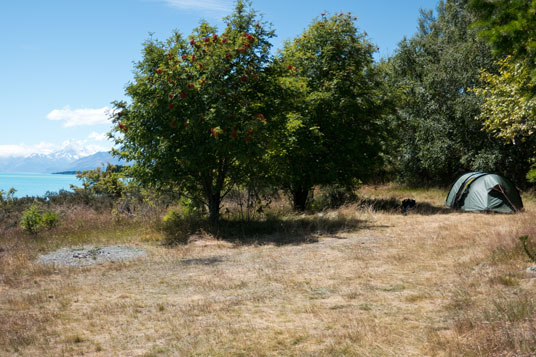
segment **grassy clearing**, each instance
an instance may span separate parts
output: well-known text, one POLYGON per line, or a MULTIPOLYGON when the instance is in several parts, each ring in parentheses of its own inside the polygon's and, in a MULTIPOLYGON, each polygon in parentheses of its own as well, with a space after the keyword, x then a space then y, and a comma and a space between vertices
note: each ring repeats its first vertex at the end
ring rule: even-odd
POLYGON ((535 352, 536 280, 523 271, 531 264, 522 251, 516 236, 529 233, 536 244, 536 201, 525 199, 526 211, 518 215, 464 214, 442 208, 445 194, 442 190, 402 190, 394 186, 362 187, 359 202, 334 210, 299 216, 288 214, 275 221, 259 223, 265 234, 252 235, 233 226, 219 233, 220 240, 201 232, 189 245, 169 247, 162 246, 160 233, 145 221, 133 222, 88 214, 77 228, 77 213, 61 227, 34 239, 15 231, 0 238, 0 354, 32 356, 85 355, 103 356, 248 355, 338 355, 390 356, 409 355, 529 355, 535 352), (32 262, 38 253, 64 246, 86 244, 114 244, 119 243, 141 245, 150 254, 144 259, 79 268, 57 268, 40 266, 32 262), (403 216, 396 206, 403 198, 415 198, 418 203, 416 209, 403 216))

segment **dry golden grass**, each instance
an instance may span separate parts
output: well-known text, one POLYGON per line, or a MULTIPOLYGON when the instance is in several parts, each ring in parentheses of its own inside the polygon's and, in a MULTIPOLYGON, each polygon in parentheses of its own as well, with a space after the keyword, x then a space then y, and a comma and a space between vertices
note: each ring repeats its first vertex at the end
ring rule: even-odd
POLYGON ((158 244, 159 235, 142 223, 131 225, 111 220, 84 226, 83 233, 74 233, 67 229, 48 233, 34 242, 17 234, 0 238, 0 312, 0 355, 47 356, 88 355, 92 356, 261 355, 313 355, 406 356, 437 355, 531 355, 536 348, 534 337, 536 316, 535 279, 523 271, 531 264, 521 249, 516 236, 529 233, 535 238, 536 201, 525 199, 526 211, 516 215, 455 213, 443 208, 445 192, 440 190, 412 191, 390 186, 361 188, 359 195, 366 198, 358 204, 301 218, 326 223, 331 219, 342 222, 340 229, 320 230, 301 242, 291 239, 283 240, 286 244, 274 244, 275 239, 239 244, 203 236, 188 245, 169 248, 158 244), (101 244, 138 244, 148 251, 148 257, 138 260, 79 268, 51 268, 32 263, 39 252, 86 242, 101 244), (417 199, 418 207, 405 216, 395 209, 393 203, 407 197, 417 199), (359 222, 363 224, 345 226, 343 222, 359 222))

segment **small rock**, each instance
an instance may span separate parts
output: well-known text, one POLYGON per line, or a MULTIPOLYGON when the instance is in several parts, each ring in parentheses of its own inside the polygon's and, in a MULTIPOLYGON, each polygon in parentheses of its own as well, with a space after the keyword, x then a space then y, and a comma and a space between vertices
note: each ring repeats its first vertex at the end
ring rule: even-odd
POLYGON ((528 273, 532 274, 536 274, 536 266, 530 266, 532 267, 528 267, 525 271, 528 273))

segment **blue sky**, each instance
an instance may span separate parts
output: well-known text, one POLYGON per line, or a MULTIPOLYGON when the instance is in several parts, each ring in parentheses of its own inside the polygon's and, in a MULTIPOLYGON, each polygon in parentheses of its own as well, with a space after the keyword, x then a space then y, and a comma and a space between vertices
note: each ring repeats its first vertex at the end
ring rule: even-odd
MULTIPOLYGON (((151 31, 156 38, 165 40, 175 28, 187 36, 202 18, 223 29, 222 17, 232 12, 233 0, 7 0, 0 3, 0 156, 48 153, 69 146, 89 153, 109 149, 112 145, 104 138, 111 125, 107 120, 106 110, 114 100, 124 99, 124 87, 132 78, 133 62, 141 58, 142 43, 151 31)), ((264 15, 264 19, 272 23, 278 37, 273 42, 275 49, 281 48, 283 41, 291 39, 298 35, 322 12, 349 12, 358 17, 357 25, 380 49, 375 58, 390 56, 395 50, 398 42, 405 36, 410 36, 416 32, 419 9, 435 9, 438 0, 337 0, 323 1, 253 0, 253 7, 264 15)))

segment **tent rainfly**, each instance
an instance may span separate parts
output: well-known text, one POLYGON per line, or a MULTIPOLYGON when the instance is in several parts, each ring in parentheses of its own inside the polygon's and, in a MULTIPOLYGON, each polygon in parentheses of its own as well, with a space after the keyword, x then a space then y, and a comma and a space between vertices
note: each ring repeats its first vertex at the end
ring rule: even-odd
POLYGON ((459 177, 450 190, 445 203, 447 206, 465 211, 478 211, 508 213, 515 213, 523 208, 523 204, 519 193, 516 187, 507 179, 499 175, 480 172, 470 172, 459 177))

